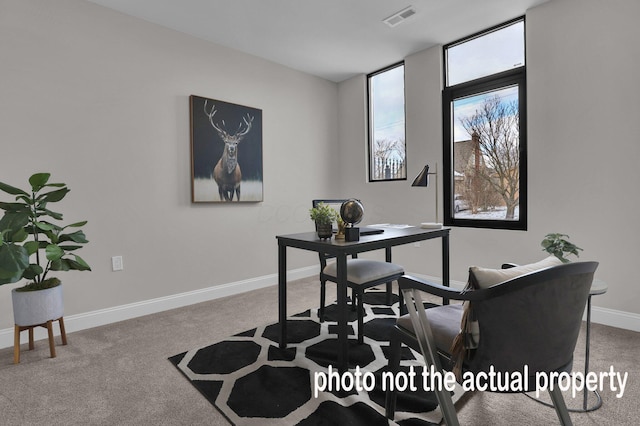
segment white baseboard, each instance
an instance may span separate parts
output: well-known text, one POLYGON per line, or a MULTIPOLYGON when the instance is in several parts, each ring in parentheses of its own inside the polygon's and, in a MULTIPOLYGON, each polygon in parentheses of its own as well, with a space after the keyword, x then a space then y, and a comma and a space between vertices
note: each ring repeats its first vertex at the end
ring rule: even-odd
MULTIPOLYGON (((113 323, 155 313, 242 293, 270 286, 277 285, 277 273, 265 276, 211 287, 193 291, 128 304, 64 317, 65 328, 68 333, 113 323)), ((287 276, 288 280, 302 279, 319 273, 317 265, 288 271, 287 276)), ((14 343, 14 328, 0 330, 0 348, 12 347, 14 343)), ((38 327, 34 332, 34 340, 47 339, 46 330, 38 327)), ((60 331, 54 323, 54 332, 57 337, 60 331)), ((22 340, 26 341, 26 332, 22 340)))
MULTIPOLYGON (((104 325, 194 304, 237 294, 270 286, 277 285, 277 273, 265 276, 178 294, 74 315, 65 316, 65 325, 68 333, 104 325)), ((592 322, 609 326, 640 332, 640 315, 633 313, 592 306, 592 322)), ((318 266, 312 266, 289 271, 287 276, 288 280, 295 280, 309 277, 318 273, 318 266)), ((13 347, 14 328, 0 330, 0 348, 13 347)), ((34 333, 34 339, 39 340, 47 338, 46 330, 37 328, 34 333)), ((411 275, 441 284, 441 278, 419 274, 411 275)), ((465 282, 451 281, 451 287, 461 289, 465 286, 465 282)), ((54 333, 59 334, 58 328, 54 325, 54 333)))
POLYGON ((633 313, 594 306, 592 304, 591 321, 594 323, 625 329, 637 332, 640 332, 640 315, 633 313))

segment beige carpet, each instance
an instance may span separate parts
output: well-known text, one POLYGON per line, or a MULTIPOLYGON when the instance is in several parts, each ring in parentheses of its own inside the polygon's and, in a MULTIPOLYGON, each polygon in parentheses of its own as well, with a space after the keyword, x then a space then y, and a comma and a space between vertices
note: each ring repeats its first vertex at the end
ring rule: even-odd
MULTIPOLYGON (((13 348, 0 349, 0 425, 226 425, 226 420, 200 394, 166 358, 180 352, 210 343, 261 324, 277 321, 277 287, 265 289, 70 334, 68 347, 57 347, 58 358, 48 359, 48 346, 45 341, 36 342, 35 351, 27 351, 24 343, 21 364, 13 365, 13 348)), ((592 328, 591 371, 606 372, 612 365, 616 371, 629 372, 625 393, 621 399, 608 389, 602 392, 604 403, 601 409, 590 413, 571 413, 574 425, 636 425, 640 416, 640 334, 595 324, 592 328)), ((555 412, 520 394, 477 393, 469 397, 459 409, 460 423, 464 425, 549 425, 558 424, 555 412)), ((317 280, 309 279, 289 284, 288 312, 292 314, 318 305, 319 288, 317 280)), ((580 371, 584 364, 584 333, 576 351, 576 370, 580 371)), ((578 407, 582 403, 580 399, 567 405, 578 407)))

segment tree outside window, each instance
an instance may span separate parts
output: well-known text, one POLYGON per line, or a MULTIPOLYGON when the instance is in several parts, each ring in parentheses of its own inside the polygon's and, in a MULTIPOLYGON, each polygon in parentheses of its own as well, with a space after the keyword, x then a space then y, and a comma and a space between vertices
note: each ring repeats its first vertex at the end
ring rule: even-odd
POLYGON ((404 64, 400 63, 368 75, 368 101, 369 137, 369 181, 406 180, 405 110, 404 85, 404 64))

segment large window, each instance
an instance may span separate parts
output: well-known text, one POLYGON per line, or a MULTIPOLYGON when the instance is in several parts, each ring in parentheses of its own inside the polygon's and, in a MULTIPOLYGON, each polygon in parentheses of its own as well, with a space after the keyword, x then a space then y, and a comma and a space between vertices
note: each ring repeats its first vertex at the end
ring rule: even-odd
POLYGON ((525 29, 524 18, 520 18, 481 33, 444 46, 445 86, 443 92, 445 225, 526 230, 526 90, 525 29))
POLYGON ((406 180, 405 110, 404 77, 404 63, 400 63, 368 75, 369 166, 369 181, 406 180))

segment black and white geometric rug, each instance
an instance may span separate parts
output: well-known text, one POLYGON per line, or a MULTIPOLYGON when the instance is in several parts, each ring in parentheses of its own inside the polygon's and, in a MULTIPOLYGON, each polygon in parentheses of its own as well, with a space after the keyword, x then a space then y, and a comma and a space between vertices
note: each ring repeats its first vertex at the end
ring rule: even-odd
MULTIPOLYGON (((332 390, 319 391, 327 383, 322 381, 336 361, 337 340, 335 315, 336 305, 327 307, 324 323, 319 323, 316 309, 295 315, 288 320, 288 347, 282 351, 279 347, 279 324, 261 326, 230 337, 222 341, 168 358, 186 377, 233 425, 386 425, 395 423, 387 421, 384 412, 385 393, 382 389, 382 375, 387 365, 389 335, 398 315, 398 303, 395 294, 393 307, 385 305, 385 291, 370 291, 365 294, 364 344, 358 346, 356 332, 357 323, 355 312, 350 312, 349 359, 349 370, 353 379, 357 370, 368 375, 368 381, 360 383, 360 393, 355 388, 356 383, 346 380, 342 386, 353 387, 349 392, 332 390)), ((434 395, 418 386, 416 392, 407 391, 398 394, 395 422, 400 425, 426 425, 440 422, 441 418, 434 395)), ((403 346, 402 367, 407 374, 413 369, 417 378, 421 377, 423 365, 422 356, 403 346)), ((454 394, 454 401, 460 397, 454 394)))

